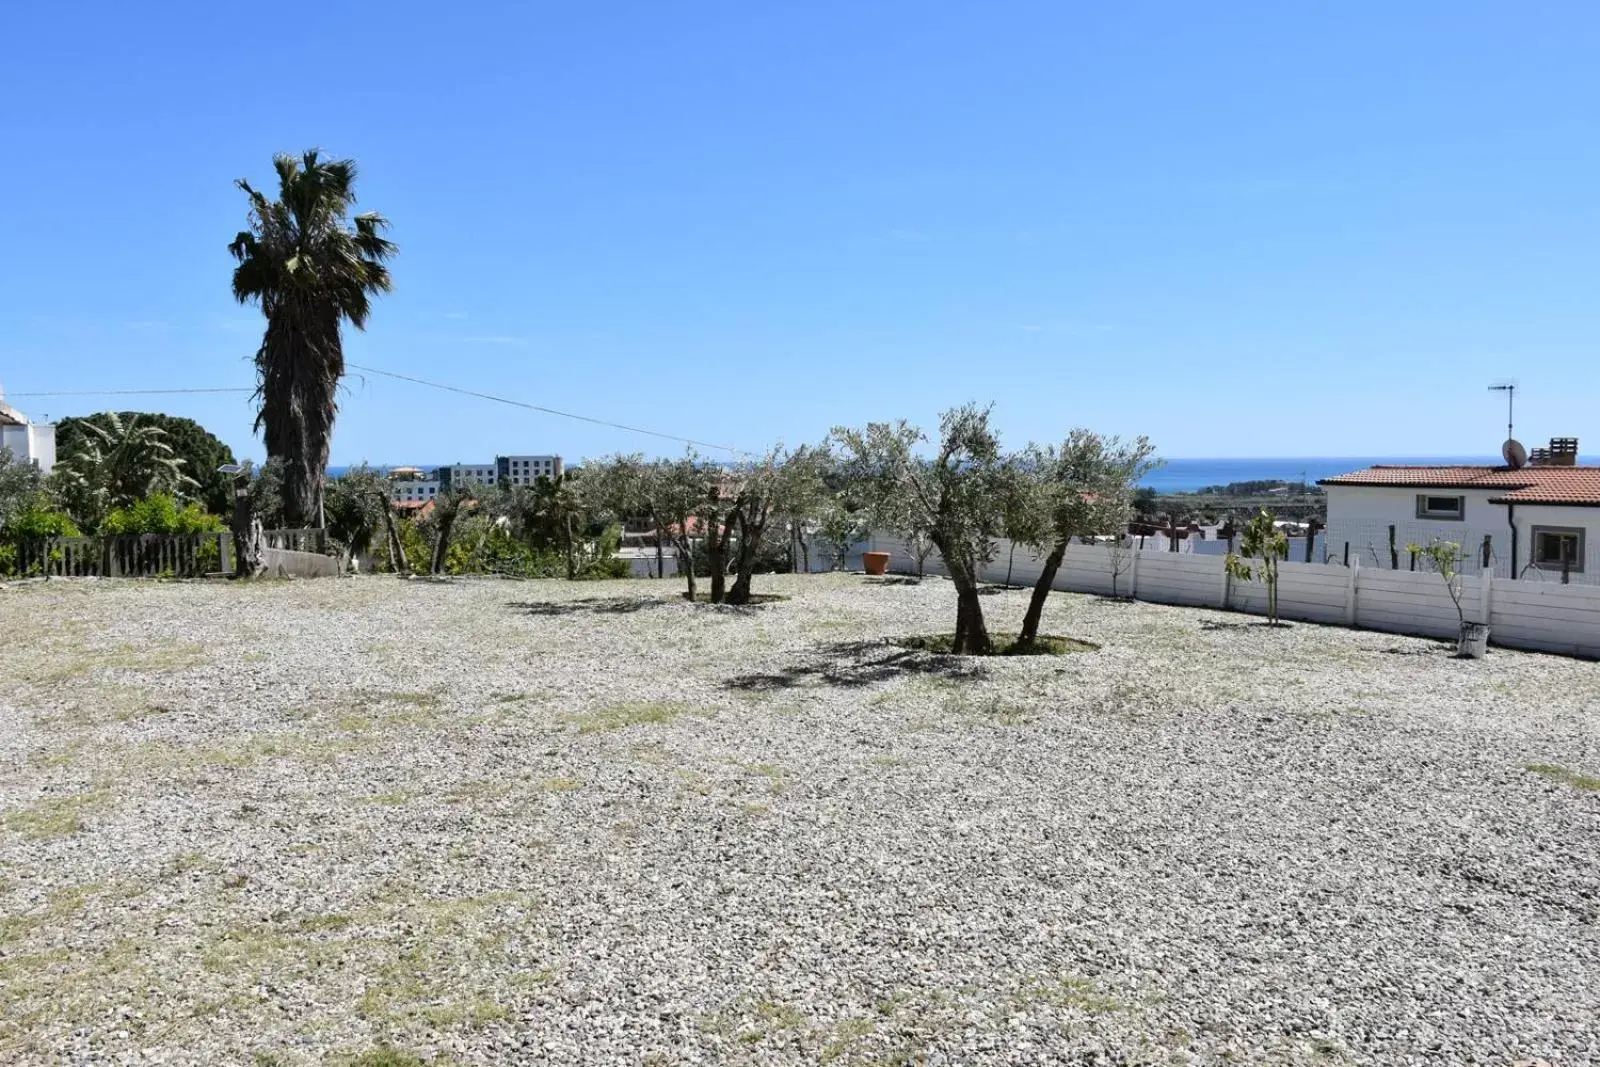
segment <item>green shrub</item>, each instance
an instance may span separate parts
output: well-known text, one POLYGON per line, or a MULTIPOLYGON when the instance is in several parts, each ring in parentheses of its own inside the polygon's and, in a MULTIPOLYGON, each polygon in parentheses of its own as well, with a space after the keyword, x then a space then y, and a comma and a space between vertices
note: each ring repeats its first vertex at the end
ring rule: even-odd
POLYGON ((51 537, 77 537, 83 535, 66 512, 56 509, 41 501, 36 501, 20 511, 7 523, 3 533, 6 540, 14 544, 18 541, 51 537))
POLYGON ((100 532, 105 535, 154 534, 191 534, 226 531, 227 527, 220 517, 206 512, 196 503, 190 502, 180 507, 174 497, 168 494, 154 494, 128 507, 113 510, 103 523, 100 532))
MULTIPOLYGON (((18 576, 18 546, 21 542, 45 538, 81 536, 81 532, 66 513, 53 507, 41 496, 17 511, 0 531, 0 576, 9 577, 18 576)), ((59 558, 59 553, 53 551, 52 558, 59 558)))

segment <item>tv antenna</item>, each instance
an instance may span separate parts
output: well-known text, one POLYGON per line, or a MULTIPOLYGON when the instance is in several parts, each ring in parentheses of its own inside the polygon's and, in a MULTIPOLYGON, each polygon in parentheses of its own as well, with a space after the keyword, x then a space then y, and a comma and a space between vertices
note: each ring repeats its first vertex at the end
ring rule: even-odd
POLYGON ((1515 439, 1513 431, 1514 396, 1517 385, 1514 381, 1505 381, 1488 386, 1490 391, 1504 392, 1507 394, 1508 406, 1507 440, 1502 445, 1502 456, 1508 466, 1514 469, 1519 469, 1527 463, 1528 455, 1523 445, 1515 439))
POLYGON ((1507 393, 1508 407, 1507 439, 1514 438, 1513 427, 1513 417, 1514 395, 1518 384, 1514 381, 1505 381, 1492 384, 1487 388, 1491 391, 1498 391, 1507 393))

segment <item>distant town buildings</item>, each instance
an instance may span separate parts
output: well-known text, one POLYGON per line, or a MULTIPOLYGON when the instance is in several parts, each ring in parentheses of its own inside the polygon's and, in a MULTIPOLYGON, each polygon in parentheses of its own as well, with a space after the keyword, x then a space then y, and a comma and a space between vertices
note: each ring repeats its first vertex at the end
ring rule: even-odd
POLYGON ((419 507, 443 492, 467 484, 491 485, 502 484, 533 486, 539 478, 559 479, 564 472, 564 463, 560 455, 508 455, 495 457, 492 463, 468 464, 454 464, 440 467, 430 473, 414 467, 392 468, 389 473, 391 484, 391 499, 396 505, 419 507))
POLYGON ((0 448, 9 449, 19 461, 33 464, 44 474, 50 474, 56 460, 55 425, 50 423, 34 423, 20 411, 5 403, 3 391, 0 391, 0 448))

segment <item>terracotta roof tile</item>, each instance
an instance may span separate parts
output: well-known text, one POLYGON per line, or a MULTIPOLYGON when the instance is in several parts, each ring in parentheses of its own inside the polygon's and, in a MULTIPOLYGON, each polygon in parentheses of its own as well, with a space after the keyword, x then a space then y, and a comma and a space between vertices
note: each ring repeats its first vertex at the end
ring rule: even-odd
POLYGON ((1585 506, 1600 506, 1600 467, 1578 467, 1548 466, 1519 468, 1461 465, 1379 465, 1360 471, 1320 480, 1320 485, 1477 489, 1503 491, 1491 502, 1567 504, 1585 506))

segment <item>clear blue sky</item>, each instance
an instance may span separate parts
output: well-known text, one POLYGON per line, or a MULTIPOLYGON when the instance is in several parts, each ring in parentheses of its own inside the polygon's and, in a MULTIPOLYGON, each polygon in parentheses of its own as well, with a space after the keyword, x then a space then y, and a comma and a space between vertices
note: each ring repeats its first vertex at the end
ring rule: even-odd
MULTIPOLYGON (((393 219, 396 288, 346 346, 352 360, 745 448, 820 438, 832 424, 902 416, 927 424, 954 402, 993 399, 1007 441, 1057 437, 1073 424, 1152 437, 1166 456, 1493 454, 1503 432, 1503 406, 1484 386, 1503 374, 1520 378, 1519 437, 1600 436, 1600 5, 1445 2, 1308 4, 833 3, 355 4, 21 4, 8 11, 0 97, 9 156, 0 181, 0 383, 8 390, 251 385, 260 314, 231 301, 226 244, 245 219, 237 177, 268 183, 272 152, 314 146, 359 160, 361 205, 393 219)), ((350 381, 333 445, 333 462, 474 461, 502 452, 673 451, 675 446, 385 380, 350 381)), ((17 399, 27 411, 56 417, 114 406, 149 407, 198 418, 244 454, 261 455, 245 395, 144 400, 17 399)))

